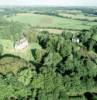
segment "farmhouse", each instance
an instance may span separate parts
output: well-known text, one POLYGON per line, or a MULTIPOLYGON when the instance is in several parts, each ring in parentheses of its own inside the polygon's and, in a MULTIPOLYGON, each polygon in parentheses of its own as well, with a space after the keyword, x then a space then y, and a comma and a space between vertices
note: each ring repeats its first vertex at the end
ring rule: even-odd
POLYGON ((24 37, 22 38, 18 41, 16 41, 16 43, 14 45, 14 49, 17 50, 22 50, 27 48, 28 46, 28 40, 24 37))

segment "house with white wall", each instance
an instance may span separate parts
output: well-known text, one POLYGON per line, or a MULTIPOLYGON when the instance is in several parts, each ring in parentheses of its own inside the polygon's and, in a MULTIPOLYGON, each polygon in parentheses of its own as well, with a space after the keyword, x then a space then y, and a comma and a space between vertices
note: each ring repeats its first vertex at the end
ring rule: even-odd
POLYGON ((14 47, 15 50, 22 50, 27 48, 28 46, 28 40, 24 37, 19 40, 15 42, 14 47))

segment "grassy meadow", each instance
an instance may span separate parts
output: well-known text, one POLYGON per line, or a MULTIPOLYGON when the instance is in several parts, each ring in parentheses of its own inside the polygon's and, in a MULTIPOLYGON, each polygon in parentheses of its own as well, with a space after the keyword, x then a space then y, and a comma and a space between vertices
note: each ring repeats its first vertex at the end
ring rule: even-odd
POLYGON ((87 15, 87 16, 82 13, 80 14, 76 14, 64 13, 60 13, 58 14, 64 17, 69 17, 75 19, 84 19, 82 20, 87 19, 91 21, 96 20, 97 20, 97 17, 92 15, 91 16, 87 15))
POLYGON ((74 19, 62 18, 54 16, 44 15, 35 14, 31 13, 20 13, 13 16, 7 17, 6 18, 7 20, 12 21, 12 20, 15 21, 27 24, 30 24, 34 27, 45 27, 46 28, 47 27, 52 28, 56 28, 67 29, 76 30, 89 29, 91 26, 96 25, 97 25, 97 22, 82 21, 74 19))

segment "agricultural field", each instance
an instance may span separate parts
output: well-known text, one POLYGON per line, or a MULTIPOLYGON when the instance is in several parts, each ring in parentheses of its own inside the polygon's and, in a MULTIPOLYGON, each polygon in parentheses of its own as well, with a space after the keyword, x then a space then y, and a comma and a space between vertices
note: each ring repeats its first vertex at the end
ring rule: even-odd
POLYGON ((31 24, 33 28, 34 27, 41 27, 46 28, 44 27, 49 28, 54 28, 67 29, 70 30, 68 29, 72 30, 76 30, 89 29, 91 26, 96 25, 97 25, 97 22, 93 22, 83 21, 73 19, 63 18, 56 17, 56 16, 43 15, 28 13, 22 13, 24 14, 21 13, 19 14, 14 15, 16 16, 7 17, 9 18, 6 17, 7 20, 12 21, 16 21, 27 24, 31 24))
POLYGON ((89 15, 85 15, 82 13, 78 14, 80 13, 73 14, 69 13, 67 13, 63 12, 65 13, 60 13, 58 14, 64 17, 67 17, 73 19, 77 19, 81 20, 79 19, 84 20, 86 19, 90 21, 97 20, 97 16, 90 15, 89 17, 89 15))

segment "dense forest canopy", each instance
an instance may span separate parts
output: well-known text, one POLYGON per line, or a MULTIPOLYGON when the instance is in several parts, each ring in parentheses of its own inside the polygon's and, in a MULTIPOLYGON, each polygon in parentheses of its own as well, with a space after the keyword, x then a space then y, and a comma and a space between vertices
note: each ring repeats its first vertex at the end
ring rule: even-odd
POLYGON ((4 99, 9 98, 15 98, 13 99, 21 98, 21 100, 29 98, 29 100, 33 98, 33 100, 37 100, 35 98, 39 100, 53 100, 53 98, 56 98, 56 100, 63 100, 67 98, 67 100, 71 100, 75 99, 80 100, 90 100, 87 98, 91 98, 91 100, 95 100, 92 98, 96 98, 96 94, 97 84, 96 86, 97 80, 97 60, 96 62, 97 52, 96 47, 97 47, 96 43, 97 41, 93 39, 93 36, 97 35, 97 28, 96 26, 92 28, 91 27, 90 31, 86 32, 83 31, 83 35, 82 33, 75 37, 80 39, 80 43, 74 42, 72 40, 72 35, 69 33, 68 35, 65 31, 60 35, 51 35, 47 32, 43 32, 39 35, 37 36, 37 40, 38 42, 45 51, 45 53, 41 53, 38 49, 38 51, 34 51, 35 60, 32 62, 33 61, 28 62, 18 57, 13 56, 9 55, 1 55, 0 62, 0 85, 1 90, 0 94, 0 98, 4 99), (92 97, 88 97, 89 94, 92 97), (89 36, 85 37, 83 37, 87 35, 89 36))

